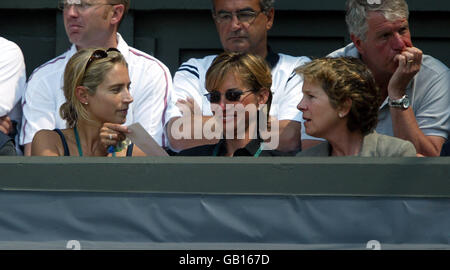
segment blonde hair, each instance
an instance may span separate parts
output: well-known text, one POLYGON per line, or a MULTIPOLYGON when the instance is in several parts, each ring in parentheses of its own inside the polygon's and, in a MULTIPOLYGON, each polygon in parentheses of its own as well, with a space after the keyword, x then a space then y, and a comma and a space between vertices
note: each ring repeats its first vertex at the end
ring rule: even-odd
POLYGON ((94 95, 98 86, 103 82, 106 75, 116 64, 122 64, 127 67, 126 61, 121 53, 117 51, 111 51, 107 52, 107 57, 97 59, 93 58, 87 68, 87 65, 96 50, 106 50, 99 48, 95 48, 93 49, 82 49, 72 56, 66 66, 64 74, 64 82, 63 89, 66 101, 60 108, 60 114, 62 118, 67 121, 67 127, 72 128, 80 117, 83 119, 88 120, 88 114, 86 109, 76 96, 76 88, 79 86, 85 86, 89 95, 94 95))
POLYGON ((272 99, 271 87, 272 83, 272 78, 271 71, 267 63, 262 57, 250 54, 225 52, 216 57, 206 74, 206 90, 211 91, 217 89, 223 82, 227 73, 231 71, 238 76, 243 83, 250 88, 252 92, 257 93, 262 89, 268 90, 269 94, 269 98, 267 102, 267 112, 269 112, 272 99))

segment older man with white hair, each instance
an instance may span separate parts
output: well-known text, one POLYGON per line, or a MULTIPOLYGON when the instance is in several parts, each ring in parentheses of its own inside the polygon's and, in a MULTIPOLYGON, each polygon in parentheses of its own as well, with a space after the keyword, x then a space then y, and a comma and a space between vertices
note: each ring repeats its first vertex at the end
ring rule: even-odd
POLYGON ((347 6, 346 21, 352 42, 351 44, 330 54, 331 57, 348 56, 358 57, 366 64, 373 74, 385 100, 379 110, 379 122, 376 129, 378 133, 390 135, 411 141, 419 154, 426 156, 438 156, 450 130, 450 72, 447 66, 431 56, 423 54, 421 50, 413 46, 408 22, 409 12, 407 3, 403 0, 347 0, 347 6))

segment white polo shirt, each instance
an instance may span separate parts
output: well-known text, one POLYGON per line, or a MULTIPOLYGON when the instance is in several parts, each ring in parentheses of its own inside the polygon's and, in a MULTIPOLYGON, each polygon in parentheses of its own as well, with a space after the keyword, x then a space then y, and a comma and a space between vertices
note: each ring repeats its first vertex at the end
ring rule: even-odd
MULTIPOLYGON (((130 105, 125 125, 139 122, 160 145, 165 147, 166 139, 162 129, 165 123, 165 113, 168 102, 168 95, 172 88, 172 80, 171 75, 167 67, 157 59, 136 49, 128 46, 118 33, 118 49, 124 56, 127 61, 131 83, 130 92, 134 100, 130 105)), ((65 67, 70 58, 76 53, 76 48, 73 44, 71 49, 65 53, 53 59, 36 69, 29 78, 23 103, 23 123, 21 133, 21 144, 31 143, 36 132, 42 129, 52 130, 56 128, 62 129, 66 128, 66 121, 61 118, 59 110, 65 99, 63 91, 63 76, 65 67)))
MULTIPOLYGON (((273 64, 271 72, 272 76, 272 102, 269 114, 279 120, 291 120, 303 123, 302 113, 296 108, 302 98, 302 91, 303 79, 294 72, 296 68, 310 61, 309 57, 295 57, 283 54, 278 54, 279 60, 273 64)), ((167 122, 172 118, 182 116, 181 112, 176 105, 177 100, 191 97, 202 109, 203 115, 208 116, 212 115, 211 107, 209 102, 205 95, 209 92, 205 89, 206 73, 212 63, 218 55, 211 55, 200 59, 193 58, 182 64, 174 76, 174 90, 171 96, 169 107, 166 116, 167 122)), ((302 125, 301 139, 315 139, 304 132, 304 128, 302 125)))
MULTIPOLYGON (((25 89, 26 79, 26 73, 24 59, 21 49, 14 43, 4 38, 0 37, 0 113, 0 117, 7 115, 14 121, 18 122, 18 131, 20 130, 20 126, 22 119, 22 110, 19 102, 25 89)), ((16 141, 16 146, 18 146, 18 135, 16 141)), ((22 152, 17 148, 19 154, 22 152)))

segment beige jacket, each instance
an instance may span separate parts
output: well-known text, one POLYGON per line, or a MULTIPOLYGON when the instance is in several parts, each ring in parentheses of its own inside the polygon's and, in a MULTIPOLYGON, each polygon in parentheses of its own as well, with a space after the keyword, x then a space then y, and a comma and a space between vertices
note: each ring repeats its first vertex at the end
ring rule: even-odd
MULTIPOLYGON (((414 146, 411 142, 394 137, 389 136, 385 135, 379 134, 374 131, 364 137, 362 147, 358 156, 365 157, 416 157, 416 150, 414 146)), ((327 142, 323 142, 323 143, 298 153, 297 156, 330 156, 331 150, 331 145, 327 142)))

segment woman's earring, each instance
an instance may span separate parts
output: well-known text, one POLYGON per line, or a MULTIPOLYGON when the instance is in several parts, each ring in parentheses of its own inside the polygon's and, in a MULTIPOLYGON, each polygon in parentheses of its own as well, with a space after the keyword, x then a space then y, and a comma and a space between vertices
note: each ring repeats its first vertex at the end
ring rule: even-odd
POLYGON ((342 117, 343 119, 344 115, 343 113, 339 113, 338 115, 341 119, 342 117))
POLYGON ((88 102, 85 102, 87 103, 83 103, 86 105, 88 105, 88 102))

